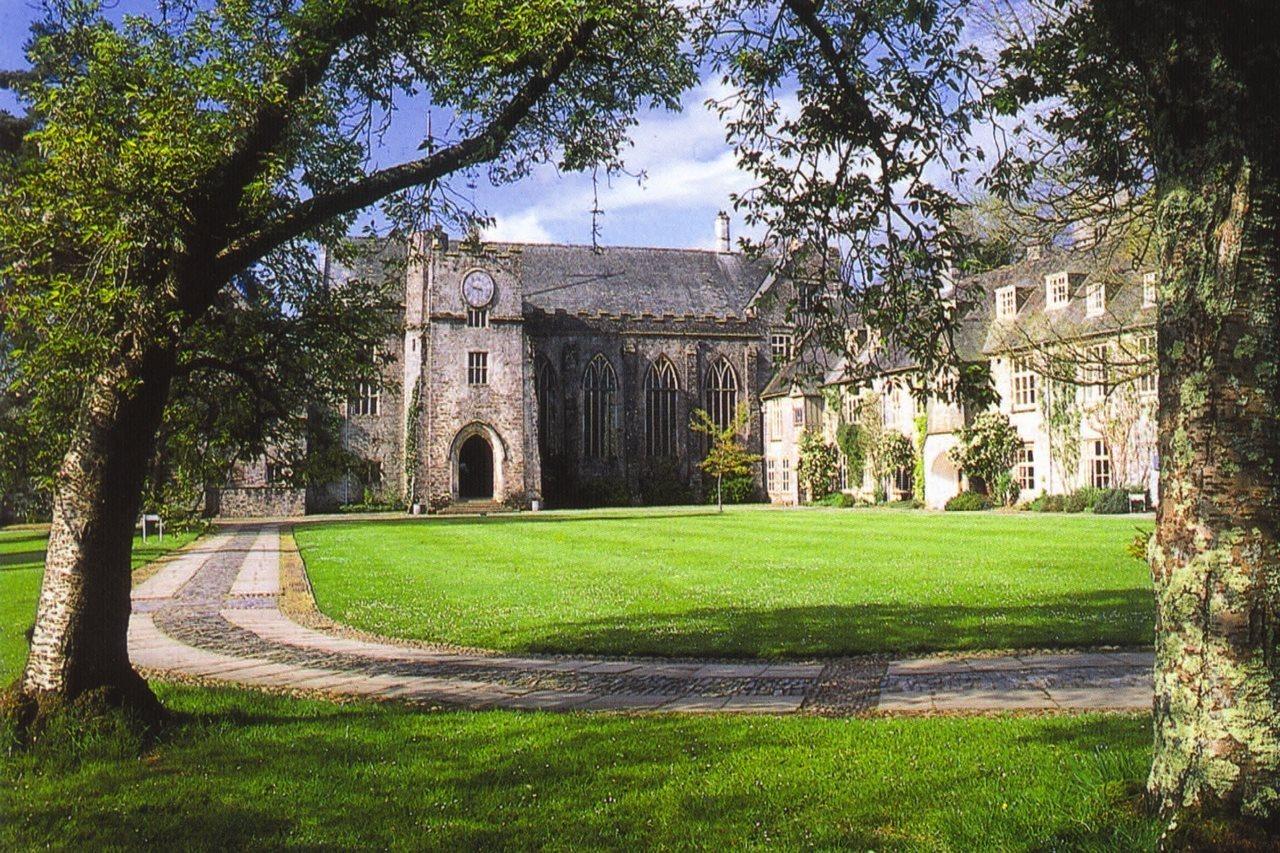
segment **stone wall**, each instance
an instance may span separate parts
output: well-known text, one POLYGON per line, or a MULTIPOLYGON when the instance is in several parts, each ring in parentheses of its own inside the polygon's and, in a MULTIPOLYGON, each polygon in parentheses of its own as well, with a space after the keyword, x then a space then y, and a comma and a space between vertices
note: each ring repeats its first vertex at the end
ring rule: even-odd
POLYGON ((269 517, 286 517, 301 516, 306 513, 306 490, 297 488, 259 486, 244 486, 240 487, 228 487, 211 492, 208 509, 211 513, 223 518, 269 517))
POLYGON ((773 369, 769 361, 766 326, 756 321, 706 318, 608 317, 560 314, 531 315, 527 328, 536 359, 548 362, 555 375, 549 450, 564 460, 570 478, 579 483, 620 481, 633 498, 640 495, 644 478, 654 476, 654 467, 665 464, 649 458, 646 440, 647 406, 645 379, 651 364, 667 358, 675 369, 679 387, 676 397, 676 453, 673 461, 677 476, 696 492, 702 482, 697 464, 704 455, 704 438, 689 428, 694 408, 707 408, 705 394, 708 371, 721 357, 728 362, 738 383, 738 403, 747 405, 750 414, 745 437, 747 446, 758 454, 762 447, 762 426, 759 396, 773 369), (616 454, 605 460, 583 459, 583 373, 596 355, 605 356, 618 378, 619 432, 616 454))
POLYGON ((423 298, 427 301, 423 342, 420 496, 428 500, 442 494, 458 499, 457 451, 469 435, 482 435, 491 446, 494 454, 494 499, 524 505, 540 495, 541 478, 536 451, 536 431, 532 368, 525 336, 522 298, 512 253, 490 248, 479 255, 457 250, 432 254, 423 298), (461 288, 464 277, 474 269, 483 269, 495 279, 496 288, 484 328, 469 328, 461 288), (487 383, 475 386, 468 382, 468 353, 487 353, 487 383))

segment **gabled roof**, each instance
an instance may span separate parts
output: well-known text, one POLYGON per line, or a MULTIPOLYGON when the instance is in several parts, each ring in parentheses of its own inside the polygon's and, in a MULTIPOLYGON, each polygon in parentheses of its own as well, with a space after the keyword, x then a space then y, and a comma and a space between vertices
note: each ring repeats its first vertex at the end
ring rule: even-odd
POLYGON ((543 244, 499 244, 517 254, 525 305, 544 312, 674 315, 745 319, 748 307, 773 268, 767 259, 752 259, 742 254, 694 250, 543 244))
MULTIPOLYGON (((1128 256, 1099 247, 1086 250, 1049 249, 1040 258, 1023 260, 961 280, 956 287, 957 302, 970 306, 955 324, 955 342, 959 355, 966 361, 978 361, 1013 350, 1150 328, 1155 322, 1155 309, 1143 304, 1142 272, 1136 269, 1128 256), (1063 272, 1071 274, 1072 290, 1067 307, 1047 309, 1045 276, 1063 272), (1019 290, 1019 307, 1016 317, 1008 321, 995 319, 996 292, 1011 284, 1019 290), (1091 318, 1086 311, 1086 291, 1089 283, 1103 283, 1107 288, 1106 312, 1091 318)), ((890 347, 875 354, 882 373, 896 373, 913 370, 917 364, 903 351, 890 347)), ((827 383, 841 382, 843 363, 828 375, 827 383)))

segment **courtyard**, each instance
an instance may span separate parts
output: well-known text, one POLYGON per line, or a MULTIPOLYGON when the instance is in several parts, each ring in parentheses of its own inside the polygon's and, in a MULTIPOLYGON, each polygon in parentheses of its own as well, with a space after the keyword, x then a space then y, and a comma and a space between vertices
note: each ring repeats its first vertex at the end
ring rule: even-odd
MULTIPOLYGON (((841 718, 806 716, 685 715, 471 711, 346 699, 339 704, 224 687, 160 682, 156 686, 179 721, 154 743, 123 729, 70 732, 3 757, 0 843, 16 848, 44 843, 227 846, 242 844, 294 846, 505 846, 517 837, 528 846, 851 846, 887 849, 1151 848, 1158 826, 1134 807, 1150 757, 1149 718, 1145 713, 841 718)), ((522 595, 521 562, 542 560, 523 593, 543 603, 545 621, 510 622, 524 633, 440 634, 456 644, 497 638, 493 648, 530 648, 565 616, 552 589, 573 574, 586 589, 621 588, 589 598, 594 619, 627 620, 618 606, 668 573, 673 582, 634 611, 642 625, 672 619, 673 602, 702 595, 686 611, 776 608, 783 642, 765 646, 768 631, 741 618, 733 642, 716 644, 714 624, 698 616, 665 647, 658 639, 633 650, 663 656, 798 657, 917 648, 903 635, 858 632, 856 644, 815 645, 817 631, 855 625, 859 609, 893 593, 905 612, 913 598, 997 613, 1000 595, 1016 599, 1020 623, 1045 645, 1073 645, 1053 633, 1070 618, 1060 602, 1092 590, 1145 589, 1123 551, 1130 525, 1082 517, 1049 519, 985 514, 956 519, 929 513, 781 511, 750 508, 713 517, 694 510, 606 512, 461 520, 324 522, 295 528, 323 611, 341 622, 349 617, 326 596, 339 589, 372 614, 398 584, 413 595, 394 623, 351 622, 368 630, 409 637, 414 607, 425 608, 450 559, 464 570, 469 544, 500 573, 485 586, 475 568, 448 587, 451 595, 474 584, 500 614, 522 595), (979 554, 1000 553, 1008 570, 988 585, 920 540, 929 525, 947 524, 979 554), (848 612, 839 623, 809 624, 800 616, 820 586, 848 612), (1024 522, 1037 537, 1046 520, 1069 529, 1040 561, 1016 533, 1024 522), (803 599, 783 582, 800 571, 808 579, 803 599), (849 547, 843 536, 865 539, 862 551, 849 547)), ((40 532, 0 531, 4 678, 16 677, 38 586, 40 532)), ((976 624, 964 624, 948 641, 953 649, 1004 648, 1022 633, 995 633, 985 639, 976 624)), ((138 580, 161 577, 146 561, 188 541, 181 537, 137 551, 138 580)), ((575 652, 624 653, 623 634, 601 643, 590 634, 573 634, 575 652)), ((1098 626, 1122 620, 1124 609, 1098 595, 1087 600, 1098 626)), ((469 611, 455 608, 451 624, 465 623, 469 611)), ((1125 634, 1107 634, 1108 643, 1132 644, 1125 634)), ((941 609, 929 619, 956 618, 941 609)))
POLYGON ((782 510, 750 506, 731 508, 723 516, 703 508, 591 511, 423 521, 368 521, 299 525, 294 532, 322 611, 337 621, 375 634, 505 651, 624 655, 801 659, 856 654, 1151 645, 1154 627, 1149 570, 1125 551, 1138 529, 1149 530, 1153 522, 1145 517, 1010 513, 937 513, 889 510, 782 510))

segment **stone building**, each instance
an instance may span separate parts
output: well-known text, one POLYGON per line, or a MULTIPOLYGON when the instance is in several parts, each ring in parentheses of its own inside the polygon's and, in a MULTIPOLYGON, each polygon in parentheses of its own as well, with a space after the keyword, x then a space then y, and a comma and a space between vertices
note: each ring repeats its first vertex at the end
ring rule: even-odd
MULTIPOLYGON (((1158 502, 1158 460, 1156 455, 1155 274, 1107 247, 1085 245, 1078 248, 1033 248, 1021 261, 956 283, 957 302, 973 306, 958 321, 956 343, 964 360, 988 366, 997 398, 994 408, 1006 414, 1024 442, 1013 472, 1023 501, 1045 494, 1064 494, 1083 486, 1131 488, 1158 502)), ((766 489, 772 502, 797 503, 804 497, 794 475, 799 459, 798 438, 807 429, 819 430, 831 444, 841 423, 856 421, 861 406, 871 405, 882 428, 910 438, 925 469, 924 504, 938 509, 969 484, 949 455, 959 441, 957 431, 979 413, 927 395, 928 383, 911 361, 870 343, 876 364, 882 367, 873 377, 855 382, 842 361, 817 378, 791 370, 780 371, 764 392, 766 489)), ((880 483, 849 477, 842 460, 840 488, 853 496, 868 497, 879 487, 892 500, 913 498, 914 470, 893 471, 880 483)), ((870 361, 870 348, 860 355, 870 361)))
MULTIPOLYGON (((729 423, 740 404, 752 413, 743 439, 758 452, 761 448, 760 394, 791 350, 793 331, 787 319, 795 288, 768 260, 752 259, 730 249, 727 217, 718 218, 716 251, 533 244, 452 242, 438 235, 419 235, 410 246, 370 243, 357 270, 329 270, 331 276, 392 274, 404 283, 403 328, 380 355, 385 364, 384 384, 360 384, 342 413, 341 442, 361 462, 340 481, 309 489, 306 510, 319 512, 367 498, 398 504, 408 496, 433 509, 468 502, 482 506, 585 505, 692 500, 701 492, 702 437, 689 429, 693 408, 704 408, 720 423, 729 423)), ((297 501, 284 502, 268 476, 258 476, 264 503, 255 506, 248 482, 266 461, 244 466, 227 490, 239 515, 296 512, 297 501)))

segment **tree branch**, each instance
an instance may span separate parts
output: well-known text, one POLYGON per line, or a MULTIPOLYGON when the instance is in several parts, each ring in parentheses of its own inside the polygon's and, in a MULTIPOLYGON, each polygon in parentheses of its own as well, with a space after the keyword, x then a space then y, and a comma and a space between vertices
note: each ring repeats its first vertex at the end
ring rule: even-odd
POLYGON ((482 162, 498 153, 524 119, 567 71, 582 52, 596 31, 598 23, 588 19, 564 42, 542 71, 532 76, 493 119, 480 132, 425 157, 380 170, 348 185, 303 201, 282 216, 253 232, 231 242, 214 260, 217 279, 222 280, 241 271, 274 248, 337 216, 364 208, 395 192, 429 183, 455 171, 482 162))
POLYGON ((235 377, 245 384, 255 398, 267 404, 276 416, 286 418, 289 414, 278 395, 269 393, 263 386, 262 378, 252 367, 212 356, 196 356, 175 367, 174 377, 185 377, 202 370, 221 372, 235 377))
MULTIPOLYGON (((389 4, 355 2, 341 15, 325 26, 311 29, 303 28, 294 36, 292 48, 297 60, 277 76, 273 84, 282 88, 282 96, 265 98, 262 106, 251 118, 241 139, 227 159, 215 167, 205 184, 208 198, 216 200, 225 221, 217 223, 224 227, 238 208, 249 177, 260 173, 288 129, 298 102, 309 88, 321 81, 337 53, 346 45, 370 31, 388 14, 389 4)), ((201 227, 208 232, 210 224, 206 218, 201 227)))

